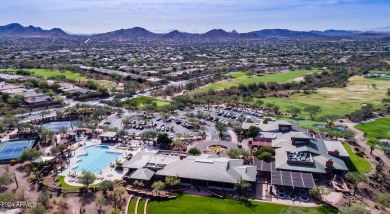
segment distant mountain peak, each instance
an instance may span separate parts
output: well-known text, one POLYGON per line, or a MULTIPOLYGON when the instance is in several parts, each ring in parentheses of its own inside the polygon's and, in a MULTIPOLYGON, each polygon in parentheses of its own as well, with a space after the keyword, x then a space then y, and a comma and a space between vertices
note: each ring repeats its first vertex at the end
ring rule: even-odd
POLYGON ((52 38, 61 37, 68 37, 69 35, 60 29, 58 28, 50 30, 43 30, 43 29, 39 27, 35 27, 31 25, 24 27, 18 23, 12 23, 4 26, 0 26, 0 37, 8 37, 19 38, 40 37, 48 37, 52 38))

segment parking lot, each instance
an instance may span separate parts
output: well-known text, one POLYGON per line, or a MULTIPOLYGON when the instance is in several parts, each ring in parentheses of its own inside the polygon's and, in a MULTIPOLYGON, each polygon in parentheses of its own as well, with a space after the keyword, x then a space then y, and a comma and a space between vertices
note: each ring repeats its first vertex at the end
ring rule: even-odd
MULTIPOLYGON (((165 132, 171 137, 186 136, 197 136, 203 133, 208 133, 211 135, 211 139, 218 139, 219 137, 214 125, 218 121, 225 124, 229 127, 239 126, 243 121, 250 120, 255 123, 260 123, 262 115, 260 112, 250 111, 245 109, 219 106, 211 106, 209 111, 207 106, 201 106, 184 109, 180 109, 169 115, 162 115, 159 113, 148 113, 140 111, 134 112, 125 111, 123 115, 112 115, 105 120, 103 124, 119 130, 124 129, 130 134, 140 135, 141 133, 149 130, 165 132), (125 125, 121 122, 128 117, 129 119, 129 123, 125 125)), ((224 132, 224 140, 231 141, 231 137, 228 132, 224 132)))

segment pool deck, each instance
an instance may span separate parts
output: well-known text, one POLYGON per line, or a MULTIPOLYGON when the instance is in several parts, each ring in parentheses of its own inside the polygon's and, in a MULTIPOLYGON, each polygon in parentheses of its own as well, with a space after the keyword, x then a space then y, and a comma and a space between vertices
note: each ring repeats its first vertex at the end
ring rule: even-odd
MULTIPOLYGON (((64 171, 58 174, 65 177, 64 181, 68 184, 74 186, 82 186, 82 184, 77 183, 77 178, 70 176, 76 172, 71 171, 77 164, 78 156, 85 154, 84 148, 90 146, 108 146, 109 148, 106 152, 114 152, 122 154, 116 159, 120 161, 125 159, 129 153, 135 154, 142 150, 155 150, 152 148, 140 147, 133 151, 124 149, 120 149, 116 148, 116 144, 102 144, 100 140, 94 139, 86 141, 82 141, 71 146, 75 149, 76 148, 70 159, 70 163, 64 171), (78 144, 82 144, 84 145, 78 148, 78 144)), ((101 182, 104 180, 121 180, 126 173, 127 173, 127 169, 121 170, 116 170, 109 165, 103 169, 99 174, 95 174, 98 179, 93 183, 96 184, 101 182)), ((77 172, 77 175, 81 175, 81 172, 77 172)), ((113 163, 117 162, 115 160, 113 163)))

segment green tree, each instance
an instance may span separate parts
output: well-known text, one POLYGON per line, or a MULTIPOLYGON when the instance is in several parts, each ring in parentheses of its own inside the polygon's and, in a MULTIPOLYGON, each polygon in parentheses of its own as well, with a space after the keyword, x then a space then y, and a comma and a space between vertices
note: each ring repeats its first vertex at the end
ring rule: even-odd
POLYGON ((322 111, 320 106, 314 105, 309 105, 307 106, 302 110, 308 113, 311 119, 311 120, 315 120, 315 116, 322 111))
POLYGON ((273 156, 272 154, 266 151, 264 152, 259 155, 258 154, 258 159, 266 161, 271 161, 273 156))
POLYGON ((381 194, 377 196, 376 196, 375 200, 381 204, 386 207, 390 207, 390 194, 386 193, 388 194, 381 194))
POLYGON ((331 127, 334 121, 338 119, 339 118, 341 117, 335 114, 327 114, 322 116, 318 119, 321 121, 322 121, 326 122, 328 127, 331 127))
POLYGON ((345 174, 346 179, 350 181, 354 186, 354 190, 353 195, 354 197, 356 193, 358 188, 358 184, 361 182, 365 182, 367 179, 368 178, 364 175, 357 172, 349 172, 345 174))
POLYGON ((167 187, 168 185, 168 189, 172 189, 174 186, 178 185, 181 181, 179 177, 177 176, 169 176, 165 177, 165 183, 167 187))
POLYGON ((45 190, 46 191, 42 191, 39 195, 37 202, 40 203, 42 203, 46 208, 48 205, 48 203, 50 198, 49 193, 45 190))
POLYGON ((19 118, 13 115, 8 114, 4 116, 2 121, 4 125, 8 126, 6 127, 8 128, 12 127, 16 127, 19 121, 19 118))
POLYGON ((8 99, 8 104, 10 104, 13 108, 17 108, 21 106, 23 103, 24 97, 21 95, 16 95, 8 99))
POLYGON ((148 141, 152 140, 156 138, 158 134, 156 131, 154 131, 148 130, 150 131, 145 131, 140 134, 141 139, 144 141, 148 140, 148 141))
POLYGON ((78 181, 78 183, 83 184, 86 190, 87 192, 88 190, 89 185, 93 184, 97 178, 93 173, 87 171, 83 171, 81 175, 77 177, 78 181))
POLYGON ((119 203, 122 199, 122 195, 126 192, 125 188, 121 187, 117 188, 114 191, 113 197, 114 201, 114 209, 117 210, 118 201, 119 203))
POLYGON ((109 180, 106 180, 102 181, 99 185, 99 190, 102 190, 104 194, 109 190, 113 188, 114 185, 112 181, 109 180))
POLYGON ((241 177, 240 180, 236 181, 238 182, 234 184, 234 188, 236 192, 240 195, 244 194, 249 187, 251 186, 249 182, 244 181, 241 177))
POLYGON ((271 108, 274 113, 275 114, 279 114, 280 107, 277 105, 273 105, 272 108, 271 108))
POLYGON ((294 119, 301 113, 302 109, 298 107, 293 106, 291 107, 287 110, 287 114, 288 113, 292 116, 290 117, 294 119))
POLYGON ((273 154, 271 155, 275 155, 275 149, 273 147, 269 146, 265 146, 260 148, 259 148, 257 152, 258 155, 262 154, 263 152, 267 152, 273 154))
POLYGON ((124 129, 120 129, 122 130, 117 131, 117 136, 119 137, 123 137, 128 135, 128 132, 124 129))
POLYGON ((39 80, 38 86, 39 88, 44 89, 48 89, 49 87, 49 85, 47 81, 45 80, 41 80, 40 82, 39 80))
POLYGON ((19 131, 32 130, 34 126, 30 123, 27 123, 21 122, 16 125, 18 126, 16 126, 19 131))
POLYGON ((136 109, 138 105, 137 101, 134 99, 130 99, 126 101, 125 100, 125 104, 131 109, 136 109))
POLYGON ((246 132, 245 133, 246 137, 249 138, 255 138, 259 133, 261 131, 259 127, 255 126, 250 126, 246 132))
POLYGON ((238 149, 230 148, 227 152, 228 157, 234 159, 238 159, 240 155, 240 151, 238 149))
POLYGON ((317 186, 313 187, 313 188, 309 190, 309 194, 315 199, 321 201, 322 199, 322 195, 328 195, 330 193, 326 188, 325 186, 317 186))
POLYGON ((18 157, 18 161, 21 162, 27 161, 31 161, 37 158, 41 155, 43 154, 39 151, 35 149, 31 148, 32 149, 27 149, 23 151, 21 155, 18 157))
POLYGON ((139 188, 143 188, 144 186, 144 185, 143 181, 142 181, 137 180, 133 182, 133 185, 139 187, 139 188))
POLYGON ((96 201, 96 204, 98 204, 100 212, 102 210, 102 206, 107 202, 107 200, 105 196, 102 195, 98 197, 96 201))
POLYGON ((224 133, 227 129, 226 125, 222 123, 218 122, 215 124, 216 131, 217 130, 219 133, 219 137, 222 138, 223 136, 223 131, 224 133))
POLYGON ((30 214, 45 214, 46 212, 46 210, 45 206, 40 203, 37 203, 35 207, 31 208, 28 212, 30 214))
POLYGON ((264 103, 264 101, 260 99, 257 99, 255 102, 254 106, 257 108, 260 108, 264 103))
POLYGON ((169 137, 166 133, 158 133, 157 138, 157 143, 162 146, 165 147, 170 146, 172 143, 172 139, 170 138, 169 137))
POLYGON ((161 181, 155 181, 152 185, 151 187, 155 190, 154 191, 158 192, 156 193, 158 194, 161 192, 159 191, 165 188, 165 183, 161 181))
POLYGON ((198 148, 194 147, 192 149, 191 147, 188 151, 188 153, 195 156, 201 154, 201 152, 198 148))
POLYGON ((11 176, 9 172, 4 172, 0 177, 0 190, 2 186, 8 184, 10 182, 11 176))

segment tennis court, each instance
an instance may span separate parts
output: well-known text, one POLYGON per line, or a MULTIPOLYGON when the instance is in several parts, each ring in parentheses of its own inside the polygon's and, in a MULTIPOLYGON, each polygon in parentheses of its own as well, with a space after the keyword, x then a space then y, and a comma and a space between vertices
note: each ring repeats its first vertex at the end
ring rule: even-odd
POLYGON ((61 130, 65 130, 67 131, 74 128, 74 121, 54 121, 56 122, 51 122, 43 124, 42 127, 46 128, 51 131, 57 133, 61 132, 61 130))
POLYGON ((8 141, 0 143, 0 161, 5 160, 15 159, 18 158, 25 149, 32 148, 33 145, 35 141, 35 139, 22 139, 18 140, 8 141))

